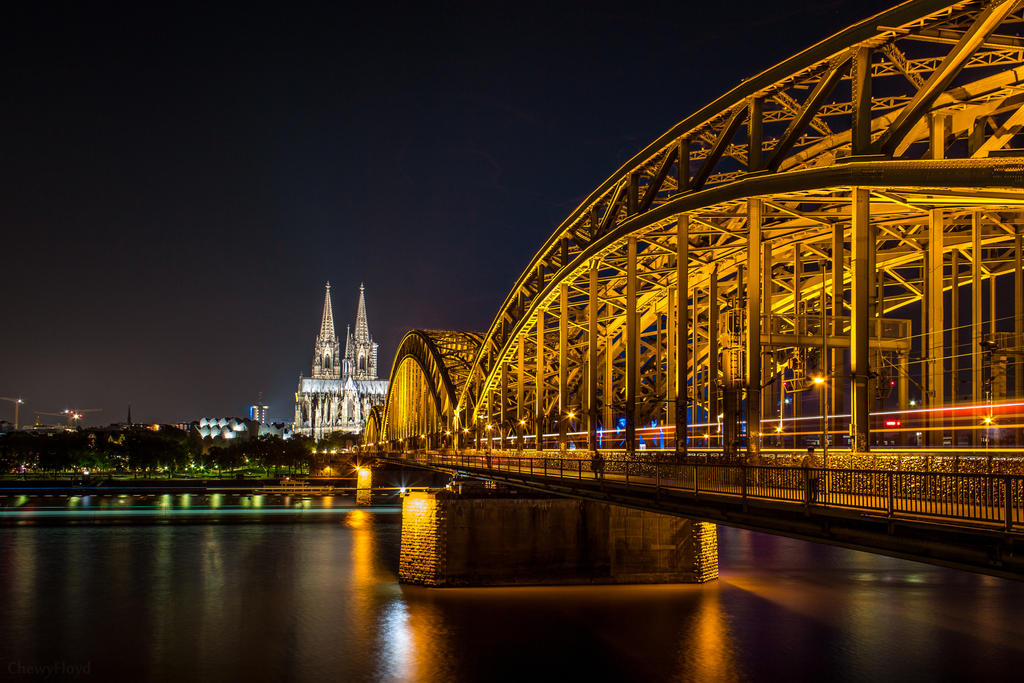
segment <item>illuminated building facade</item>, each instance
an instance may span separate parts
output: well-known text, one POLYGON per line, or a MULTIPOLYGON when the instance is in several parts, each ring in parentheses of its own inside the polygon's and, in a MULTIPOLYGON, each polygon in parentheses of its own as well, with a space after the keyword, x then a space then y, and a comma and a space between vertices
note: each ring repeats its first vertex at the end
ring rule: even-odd
POLYGON ((275 436, 287 439, 293 435, 286 423, 279 422, 271 423, 262 423, 256 420, 233 417, 227 418, 204 418, 182 426, 196 433, 201 439, 220 440, 250 440, 265 436, 275 436))
POLYGON ((372 407, 383 405, 386 398, 388 381, 377 378, 377 357, 378 345, 373 341, 368 329, 364 288, 361 284, 354 332, 347 327, 344 356, 340 352, 340 343, 335 334, 330 286, 327 282, 325 294, 321 327, 315 342, 311 377, 300 376, 296 396, 294 427, 295 433, 319 438, 337 432, 357 434, 361 433, 372 407))
POLYGON ((251 405, 249 409, 249 419, 260 423, 264 423, 268 422, 267 418, 269 406, 262 404, 262 396, 260 396, 256 404, 251 405))

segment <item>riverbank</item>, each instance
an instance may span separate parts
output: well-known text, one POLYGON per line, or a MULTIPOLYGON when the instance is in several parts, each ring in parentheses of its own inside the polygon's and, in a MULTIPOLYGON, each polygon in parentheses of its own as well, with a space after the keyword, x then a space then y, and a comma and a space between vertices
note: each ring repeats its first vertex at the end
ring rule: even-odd
MULTIPOLYGON (((114 479, 80 478, 76 479, 61 479, 18 481, 0 481, 0 495, 30 494, 44 492, 54 494, 79 495, 94 494, 133 494, 239 492, 252 492, 267 486, 278 486, 282 479, 166 479, 162 480, 144 479, 114 479)), ((318 487, 355 491, 355 478, 342 478, 332 479, 316 478, 312 484, 318 487)))
MULTIPOLYGON (((58 495, 121 494, 177 494, 186 493, 201 494, 221 492, 250 493, 266 487, 279 487, 286 475, 275 477, 215 477, 134 478, 121 475, 76 475, 63 477, 18 479, 14 478, 0 478, 0 496, 43 493, 58 495)), ((387 465, 373 468, 372 490, 376 493, 397 493, 400 489, 443 486, 449 479, 448 475, 387 465)), ((354 492, 356 488, 355 476, 335 477, 292 475, 288 481, 308 482, 311 487, 330 489, 325 495, 354 492)), ((298 489, 295 493, 309 494, 298 489)))

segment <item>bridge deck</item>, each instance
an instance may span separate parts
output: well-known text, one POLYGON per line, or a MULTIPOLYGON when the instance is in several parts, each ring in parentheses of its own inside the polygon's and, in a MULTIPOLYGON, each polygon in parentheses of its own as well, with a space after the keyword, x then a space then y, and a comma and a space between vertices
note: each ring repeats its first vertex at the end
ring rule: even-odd
POLYGON ((611 460, 605 462, 603 475, 593 471, 590 460, 508 454, 462 453, 454 456, 435 453, 408 453, 387 457, 390 461, 494 480, 559 494, 666 512, 752 529, 1015 578, 1024 578, 1024 476, 890 471, 611 460))

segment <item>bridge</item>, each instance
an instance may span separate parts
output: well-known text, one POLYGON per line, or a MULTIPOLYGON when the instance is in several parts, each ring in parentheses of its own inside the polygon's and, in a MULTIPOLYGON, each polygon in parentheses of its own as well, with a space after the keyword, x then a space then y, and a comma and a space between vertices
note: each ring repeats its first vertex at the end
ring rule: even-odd
POLYGON ((914 0, 860 22, 741 83, 654 140, 587 196, 536 252, 484 333, 418 330, 408 333, 395 356, 386 405, 368 421, 363 446, 392 460, 548 491, 1020 577, 1024 460, 1024 21, 1020 1, 966 2, 914 0), (605 461, 604 477, 590 469, 598 452, 605 461), (811 447, 815 461, 800 462, 811 447))

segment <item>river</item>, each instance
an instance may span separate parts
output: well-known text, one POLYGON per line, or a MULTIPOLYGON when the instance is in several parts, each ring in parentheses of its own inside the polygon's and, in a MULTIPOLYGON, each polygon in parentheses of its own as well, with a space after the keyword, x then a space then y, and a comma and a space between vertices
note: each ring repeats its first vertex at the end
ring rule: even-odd
POLYGON ((0 680, 264 681, 781 680, 1019 680, 1024 662, 1024 584, 820 545, 719 527, 721 579, 708 585, 457 589, 428 589, 399 585, 396 580, 401 522, 397 507, 356 508, 350 498, 291 500, 224 495, 219 499, 158 495, 70 501, 63 497, 0 500, 0 680))

